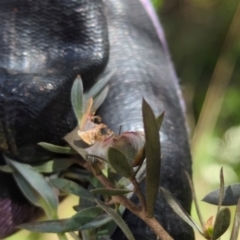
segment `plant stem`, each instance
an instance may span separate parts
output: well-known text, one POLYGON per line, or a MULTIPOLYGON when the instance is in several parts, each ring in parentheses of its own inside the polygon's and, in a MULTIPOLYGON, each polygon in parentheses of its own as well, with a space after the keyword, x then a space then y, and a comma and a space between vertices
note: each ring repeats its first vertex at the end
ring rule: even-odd
MULTIPOLYGON (((159 238, 161 240, 174 240, 165 230, 154 216, 150 218, 148 217, 146 212, 144 209, 144 205, 143 203, 143 208, 139 208, 141 207, 135 205, 134 203, 124 196, 112 196, 112 198, 115 203, 119 203, 123 205, 126 208, 145 222, 154 232, 159 238)), ((80 158, 78 160, 78 164, 83 167, 87 169, 89 172, 93 173, 96 178, 107 188, 111 189, 115 189, 115 187, 113 183, 104 175, 103 175, 101 171, 96 171, 96 166, 94 166, 94 170, 92 167, 88 162, 80 158)), ((137 185, 137 189, 135 193, 140 194, 139 197, 140 201, 144 201, 145 202, 144 198, 140 190, 137 182, 133 183, 133 184, 137 185)), ((146 205, 145 203, 145 207, 146 209, 146 205)))
POLYGON ((136 178, 132 179, 131 181, 134 187, 135 193, 136 193, 138 197, 142 207, 145 213, 147 213, 147 207, 145 199, 139 187, 139 183, 137 182, 136 178))
POLYGON ((154 217, 148 218, 145 213, 143 214, 142 215, 142 211, 141 214, 138 215, 139 217, 140 218, 152 229, 159 238, 161 240, 174 240, 165 230, 161 225, 158 220, 154 217))

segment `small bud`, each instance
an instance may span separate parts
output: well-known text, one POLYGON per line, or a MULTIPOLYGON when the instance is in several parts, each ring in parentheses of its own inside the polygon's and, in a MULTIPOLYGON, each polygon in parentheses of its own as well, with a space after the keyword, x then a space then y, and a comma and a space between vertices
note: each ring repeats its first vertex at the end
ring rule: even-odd
POLYGON ((207 239, 211 239, 213 232, 213 216, 211 216, 207 221, 205 224, 205 229, 206 229, 204 233, 204 234, 207 239))

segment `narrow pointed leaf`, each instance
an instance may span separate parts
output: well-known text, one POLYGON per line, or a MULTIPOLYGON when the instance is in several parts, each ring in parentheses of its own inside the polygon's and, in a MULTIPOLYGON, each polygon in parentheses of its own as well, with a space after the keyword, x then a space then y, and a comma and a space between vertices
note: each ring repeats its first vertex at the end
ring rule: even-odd
POLYGON ((169 205, 178 216, 189 225, 193 228, 197 230, 203 237, 204 235, 204 233, 202 231, 192 219, 191 217, 182 207, 175 199, 170 192, 166 189, 162 187, 160 187, 162 193, 165 199, 169 205))
POLYGON ((56 145, 44 142, 41 142, 37 144, 39 145, 47 150, 51 152, 63 154, 75 154, 76 152, 69 147, 58 146, 56 145))
POLYGON ((128 163, 127 159, 123 153, 118 150, 114 148, 109 148, 108 153, 108 158, 110 163, 113 168, 118 174, 127 178, 131 178, 133 175, 133 170, 129 163, 128 163))
POLYGON ((75 80, 72 87, 71 92, 71 101, 74 112, 77 119, 79 123, 79 125, 83 115, 83 89, 82 80, 80 76, 78 76, 75 80))
POLYGON ((94 194, 98 194, 110 196, 123 195, 133 191, 129 190, 130 189, 113 189, 101 188, 97 188, 99 189, 94 189, 90 191, 94 194))
POLYGON ((76 183, 72 181, 65 179, 57 178, 59 179, 51 179, 51 184, 55 187, 66 193, 75 195, 80 197, 81 198, 87 199, 89 201, 93 201, 95 200, 94 195, 87 190, 76 183))
POLYGON ((7 173, 13 173, 13 169, 8 165, 3 165, 1 166, 0 167, 0 171, 7 173))
POLYGON ((49 173, 62 171, 67 169, 76 162, 75 161, 75 160, 70 158, 68 159, 56 159, 52 160, 40 165, 32 166, 33 169, 41 173, 49 173))
MULTIPOLYGON (((240 183, 235 183, 237 184, 234 184, 224 187, 224 195, 222 201, 222 206, 227 206, 236 205, 240 196, 240 183)), ((219 188, 211 192, 204 197, 202 201, 215 205, 218 205, 220 196, 220 190, 219 188)))
POLYGON ((218 205, 217 212, 216 216, 217 215, 218 215, 219 212, 221 207, 224 195, 224 181, 223 168, 221 168, 220 173, 220 193, 218 205))
POLYGON ((19 225, 18 227, 22 229, 28 230, 33 232, 50 233, 57 233, 64 232, 65 228, 65 225, 68 219, 62 219, 60 220, 55 220, 45 221, 33 222, 19 225))
POLYGON ((135 240, 135 239, 132 233, 127 225, 120 215, 110 207, 106 205, 102 202, 98 200, 96 200, 96 201, 101 208, 108 214, 109 214, 118 226, 123 232, 127 238, 129 240, 135 240))
POLYGON ((92 207, 84 209, 77 213, 67 221, 65 225, 65 230, 63 231, 73 231, 80 230, 82 225, 84 225, 88 223, 93 220, 102 213, 102 209, 99 207, 92 207))
MULTIPOLYGON (((97 235, 98 236, 103 237, 101 236, 106 236, 106 239, 107 240, 111 240, 111 239, 110 235, 111 237, 115 231, 118 227, 118 226, 115 221, 114 222, 112 218, 112 221, 111 221, 98 230, 97 235)), ((117 210, 117 213, 121 216, 122 216, 125 210, 125 208, 121 205, 120 204, 117 210)), ((105 238, 103 239, 104 240, 105 238)))
POLYGON ((98 109, 102 104, 107 96, 109 89, 109 87, 106 87, 94 98, 93 109, 98 109))
POLYGON ((14 169, 13 175, 18 185, 25 196, 28 200, 32 202, 33 205, 41 207, 45 212, 47 216, 51 219, 56 217, 58 204, 58 199, 48 181, 40 174, 33 169, 30 165, 17 162, 5 157, 10 166, 14 169))
POLYGON ((104 75, 100 77, 100 78, 92 87, 88 92, 84 94, 84 99, 86 103, 90 98, 96 99, 95 98, 105 87, 109 81, 115 73, 115 71, 111 71, 104 75))
POLYGON ((163 121, 165 112, 162 112, 156 119, 157 124, 158 128, 159 132, 163 121))
POLYGON ((112 222, 112 217, 108 215, 104 214, 102 214, 98 216, 89 222, 81 226, 78 230, 83 230, 87 229, 98 228, 110 222, 111 220, 112 222))
POLYGON ((239 231, 240 225, 240 200, 239 198, 238 203, 236 207, 235 215, 234 219, 233 226, 230 239, 233 240, 238 240, 239 231))
POLYGON ((225 209, 221 209, 217 215, 214 225, 213 231, 212 240, 216 240, 222 236, 228 228, 230 224, 230 221, 231 217, 230 210, 227 208, 223 208, 225 209))
POLYGON ((154 208, 156 200, 158 195, 158 191, 160 182, 160 178, 161 156, 160 147, 159 132, 159 128, 152 110, 148 103, 143 99, 142 106, 143 119, 145 134, 146 142, 145 146, 146 156, 146 198, 148 217, 152 217, 154 213, 154 208))
POLYGON ((48 233, 46 232, 53 233, 57 233, 73 231, 77 231, 81 230, 81 227, 92 221, 102 214, 102 209, 99 207, 93 207, 85 209, 81 211, 72 216, 71 218, 67 219, 48 221, 42 221, 31 223, 23 224, 19 226, 20 228, 36 232, 48 233))

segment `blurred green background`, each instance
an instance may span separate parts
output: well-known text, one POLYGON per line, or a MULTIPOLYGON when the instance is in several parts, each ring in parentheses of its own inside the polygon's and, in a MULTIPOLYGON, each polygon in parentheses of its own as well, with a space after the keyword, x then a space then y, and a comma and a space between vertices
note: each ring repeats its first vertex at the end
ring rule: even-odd
MULTIPOLYGON (((223 166, 225 181, 225 185, 240 181, 240 68, 240 0, 154 0, 153 2, 157 11, 164 29, 169 48, 176 71, 181 83, 183 93, 186 103, 186 110, 190 131, 193 162, 193 177, 199 201, 210 191, 219 186, 219 170, 223 166)), ((216 213, 216 207, 200 202, 200 206, 205 220, 216 213)), ((221 239, 229 239, 229 231, 221 239)), ((194 207, 192 211, 194 219, 197 219, 194 207)), ((204 239, 196 235, 197 240, 204 239)))
MULTIPOLYGON (((186 110, 192 147, 193 165, 193 177, 199 201, 211 190, 219 186, 219 170, 223 166, 226 185, 240 180, 240 67, 240 13, 239 0, 152 0, 163 26, 174 65, 182 86, 183 93, 186 103, 186 110)), ((200 202, 200 206, 205 220, 207 220, 211 215, 215 215, 217 209, 213 206, 200 202)), ((61 213, 67 212, 66 208, 71 209, 73 202, 67 202, 62 205, 61 213)), ((26 239, 27 233, 23 232, 8 239, 26 239)), ((39 239, 37 235, 32 235, 27 239, 39 239)), ((46 235, 44 239, 57 239, 50 235, 46 235)), ((221 239, 229 239, 229 231, 221 239)), ((194 219, 197 219, 194 208, 192 212, 194 219)), ((204 239, 196 235, 197 240, 204 239)), ((72 198, 68 201, 78 201, 72 198)), ((67 215, 71 216, 72 212, 67 215)))

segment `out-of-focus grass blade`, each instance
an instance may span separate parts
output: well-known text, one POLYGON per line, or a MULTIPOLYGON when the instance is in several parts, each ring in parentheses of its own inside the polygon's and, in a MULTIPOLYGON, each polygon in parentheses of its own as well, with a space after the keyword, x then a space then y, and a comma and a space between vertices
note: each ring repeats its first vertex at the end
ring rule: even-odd
POLYGON ((202 215, 200 209, 197 199, 195 188, 191 178, 187 171, 184 171, 189 183, 191 190, 192 196, 195 206, 197 214, 203 230, 204 232, 207 231, 202 215))
POLYGON ((129 190, 130 189, 113 189, 101 188, 97 188, 99 189, 94 189, 90 191, 94 194, 98 194, 110 196, 123 195, 133 191, 129 190))
POLYGON ((83 87, 82 80, 80 76, 77 76, 77 77, 74 82, 71 91, 71 103, 76 117, 79 124, 82 118, 84 109, 83 108, 83 87))
POLYGON ((239 231, 240 225, 240 199, 239 197, 238 203, 236 207, 235 215, 234 219, 233 226, 230 239, 233 240, 238 240, 239 231))
POLYGON ((16 162, 6 157, 5 158, 13 170, 14 169, 13 175, 18 185, 25 196, 33 205, 41 207, 45 212, 47 216, 51 219, 56 218, 57 216, 58 199, 48 181, 40 174, 33 169, 30 165, 16 162))
POLYGON ((228 208, 224 208, 219 211, 216 217, 216 219, 214 225, 213 231, 212 240, 216 240, 223 235, 228 228, 230 224, 231 214, 230 215, 230 210, 228 208))
POLYGON ((203 237, 204 235, 204 233, 202 231, 196 224, 189 215, 181 206, 175 199, 170 192, 166 189, 162 187, 160 187, 162 193, 164 197, 168 203, 169 205, 178 216, 189 225, 193 228, 197 230, 203 237))
POLYGON ((152 217, 154 213, 154 208, 156 200, 158 195, 158 191, 160 182, 160 178, 161 156, 160 148, 159 131, 159 127, 157 123, 156 119, 152 110, 148 103, 143 99, 142 106, 143 121, 144 125, 145 134, 146 142, 145 146, 146 156, 146 198, 148 217, 152 217))
POLYGON ((124 154, 118 150, 110 147, 108 151, 108 159, 110 163, 113 168, 118 174, 127 178, 131 178, 133 175, 133 170, 124 154))
POLYGON ((69 147, 58 146, 56 145, 44 142, 41 142, 37 144, 39 145, 45 149, 51 152, 63 154, 76 154, 76 152, 72 149, 69 147))
MULTIPOLYGON (((222 202, 222 206, 227 206, 236 205, 240 196, 240 183, 235 183, 237 184, 234 184, 224 187, 224 194, 222 202)), ((220 192, 220 188, 217 189, 209 193, 201 200, 214 205, 218 205, 219 204, 220 192)))
POLYGON ((123 232, 127 238, 129 240, 135 240, 135 239, 132 233, 125 222, 119 214, 110 207, 106 205, 102 202, 98 200, 96 200, 97 203, 106 213, 110 215, 115 222, 123 232))
POLYGON ((75 195, 80 197, 81 198, 86 199, 89 201, 95 201, 94 195, 87 190, 76 183, 72 181, 65 179, 59 178, 57 179, 52 179, 50 180, 52 185, 57 188, 66 193, 75 195))

